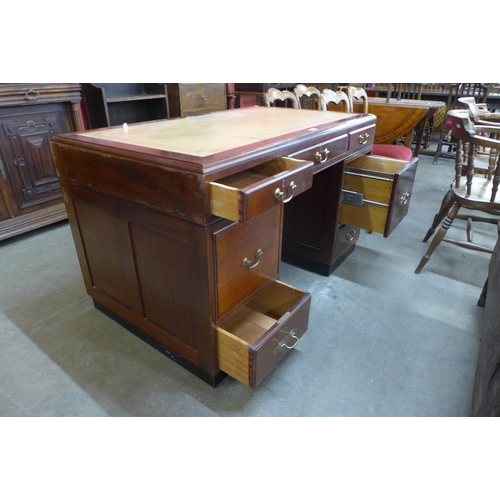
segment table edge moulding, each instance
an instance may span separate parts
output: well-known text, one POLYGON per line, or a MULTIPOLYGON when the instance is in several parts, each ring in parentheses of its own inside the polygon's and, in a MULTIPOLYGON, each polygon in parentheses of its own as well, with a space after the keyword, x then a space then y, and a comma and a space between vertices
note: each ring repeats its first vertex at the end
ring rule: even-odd
POLYGON ((62 187, 71 228, 86 288, 96 307, 213 386, 227 374, 252 388, 258 386, 282 358, 295 347, 308 328, 311 294, 280 281, 280 259, 292 261, 311 270, 328 274, 356 241, 351 228, 340 223, 339 216, 345 165, 371 152, 376 120, 375 115, 280 108, 248 107, 193 116, 56 136, 52 140, 52 151, 62 187))

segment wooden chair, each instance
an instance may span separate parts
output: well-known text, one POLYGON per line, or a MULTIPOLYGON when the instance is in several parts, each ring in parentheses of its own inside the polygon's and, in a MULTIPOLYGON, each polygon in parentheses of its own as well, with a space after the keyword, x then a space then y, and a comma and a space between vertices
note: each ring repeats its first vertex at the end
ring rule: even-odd
MULTIPOLYGON (((404 145, 390 144, 373 144, 373 148, 372 151, 374 155, 383 156, 408 161, 413 157, 412 149, 404 145)), ((348 86, 347 91, 351 111, 354 111, 354 100, 361 101, 363 105, 363 113, 368 113, 369 106, 368 105, 368 97, 366 92, 363 88, 352 86, 348 86)))
POLYGON ((460 102, 469 112, 469 114, 475 124, 493 125, 496 123, 500 122, 500 113, 494 113, 489 111, 486 103, 477 103, 475 97, 468 96, 458 98, 458 102, 460 102))
POLYGON ((350 103, 348 96, 344 92, 340 90, 336 91, 329 89, 324 89, 321 94, 321 110, 326 111, 334 107, 338 107, 345 112, 351 112, 351 108, 350 103))
POLYGON ((397 83, 395 84, 388 84, 387 98, 387 102, 390 102, 391 98, 396 98, 397 100, 406 99, 414 99, 421 100, 422 92, 424 84, 422 83, 397 83))
POLYGON ((264 100, 267 107, 277 106, 276 104, 281 102, 286 108, 290 103, 292 107, 297 109, 300 108, 299 103, 296 96, 291 92, 287 90, 281 90, 271 87, 265 92, 264 96, 264 100))
POLYGON ((299 84, 295 86, 295 87, 293 92, 298 102, 300 108, 308 109, 312 109, 321 110, 321 92, 316 87, 303 85, 304 84, 299 84))
MULTIPOLYGON (((490 90, 491 84, 473 83, 451 83, 448 90, 448 94, 446 102, 446 117, 449 111, 459 108, 463 105, 458 101, 462 97, 475 97, 477 103, 485 103, 490 90)), ((451 120, 445 119, 441 127, 433 163, 435 165, 440 157, 455 158, 453 151, 455 145, 455 141, 451 133, 452 125, 451 120), (443 146, 448 146, 448 150, 443 152, 443 146)))
POLYGON ((470 249, 490 253, 493 249, 473 243, 472 222, 478 222, 491 223, 496 225, 500 237, 500 196, 497 201, 497 193, 500 180, 500 162, 498 156, 496 164, 487 176, 474 175, 475 171, 475 159, 474 148, 483 147, 496 149, 500 148, 500 141, 479 134, 483 132, 499 132, 500 128, 495 129, 491 127, 479 126, 474 126, 467 110, 453 110, 448 113, 447 118, 452 123, 452 134, 456 141, 455 179, 441 206, 440 212, 436 215, 433 225, 426 235, 425 242, 444 218, 442 224, 416 269, 414 273, 419 274, 430 258, 432 254, 442 241, 470 249), (446 237, 447 232, 453 223, 455 219, 467 220, 467 240, 460 240, 446 237), (494 218, 481 216, 473 214, 459 214, 459 210, 463 208, 483 212, 498 216, 494 218), (462 155, 464 142, 469 145, 469 151, 466 168, 466 176, 461 175, 464 168, 462 155))

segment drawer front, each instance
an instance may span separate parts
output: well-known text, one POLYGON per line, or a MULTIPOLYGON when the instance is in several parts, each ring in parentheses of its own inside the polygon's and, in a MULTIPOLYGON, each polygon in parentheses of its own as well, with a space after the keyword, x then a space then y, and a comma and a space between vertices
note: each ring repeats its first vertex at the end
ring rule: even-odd
POLYGON ((277 158, 258 166, 210 183, 210 192, 211 214, 235 221, 246 222, 258 216, 266 211, 288 202, 295 196, 311 188, 313 177, 313 163, 290 158, 277 158))
POLYGON ((305 149, 289 155, 291 158, 295 158, 315 163, 314 164, 314 173, 337 162, 337 158, 345 153, 348 148, 349 137, 347 135, 343 135, 334 139, 320 143, 311 148, 305 149))
POLYGON ((408 212, 415 174, 419 158, 414 158, 409 162, 376 156, 366 156, 352 162, 348 166, 345 172, 339 220, 341 224, 348 224, 371 231, 382 233, 386 238, 395 229, 408 212))
POLYGON ((245 224, 236 223, 229 226, 214 235, 215 245, 217 317, 221 318, 246 299, 253 293, 271 279, 278 277, 280 256, 280 239, 282 219, 282 208, 278 206, 245 224))
POLYGON ((349 133, 349 151, 352 152, 363 149, 370 145, 372 145, 374 141, 375 131, 375 124, 370 126, 366 127, 353 131, 349 133))
POLYGON ((338 235, 336 239, 335 260, 340 257, 355 244, 359 237, 360 232, 358 228, 349 225, 341 224, 338 229, 338 235))
POLYGON ((310 308, 311 294, 275 280, 258 292, 252 301, 227 320, 217 325, 217 338, 218 364, 220 369, 249 387, 256 388, 273 369, 297 344, 307 330, 310 308))
POLYGON ((181 84, 179 89, 182 102, 182 110, 183 116, 188 116, 227 109, 225 84, 215 83, 203 83, 201 84, 190 83, 186 84, 181 84))

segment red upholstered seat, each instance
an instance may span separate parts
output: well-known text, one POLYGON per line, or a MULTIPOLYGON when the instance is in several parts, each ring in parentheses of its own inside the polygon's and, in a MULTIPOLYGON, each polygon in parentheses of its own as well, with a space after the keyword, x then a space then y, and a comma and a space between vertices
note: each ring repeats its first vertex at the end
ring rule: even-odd
POLYGON ((384 144, 374 144, 372 151, 373 155, 389 157, 402 160, 407 161, 411 160, 413 155, 412 150, 408 147, 402 145, 384 144))

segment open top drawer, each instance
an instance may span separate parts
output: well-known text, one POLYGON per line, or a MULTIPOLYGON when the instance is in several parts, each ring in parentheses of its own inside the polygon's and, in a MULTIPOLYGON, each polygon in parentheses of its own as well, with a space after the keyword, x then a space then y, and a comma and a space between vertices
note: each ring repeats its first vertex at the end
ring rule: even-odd
POLYGON ((371 155, 367 155, 357 158, 346 166, 345 171, 339 220, 340 224, 346 224, 380 233, 387 237, 407 214, 418 161, 417 156, 408 162, 386 157, 371 155))
POLYGON ((287 157, 274 159, 257 166, 210 183, 210 201, 212 214, 221 217, 234 221, 245 222, 249 220, 279 204, 288 202, 295 196, 310 188, 312 184, 314 163, 287 157))
POLYGON ((311 298, 310 294, 279 281, 273 281, 257 292, 249 303, 227 318, 217 324, 217 334, 218 365, 221 370, 246 385, 253 388, 257 386, 289 351, 294 348, 307 329, 311 298))

